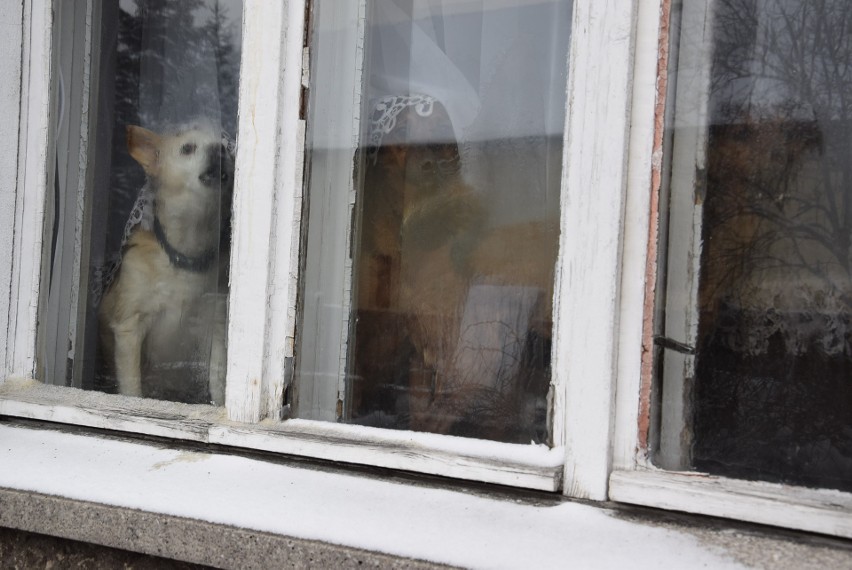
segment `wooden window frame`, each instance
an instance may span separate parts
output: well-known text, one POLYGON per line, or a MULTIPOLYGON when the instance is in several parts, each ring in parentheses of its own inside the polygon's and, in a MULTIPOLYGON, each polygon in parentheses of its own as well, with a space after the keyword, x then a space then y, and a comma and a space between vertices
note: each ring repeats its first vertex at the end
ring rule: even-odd
MULTIPOLYGON (((305 124, 299 114, 306 56, 304 43, 306 0, 246 0, 244 5, 234 229, 232 263, 226 403, 224 408, 136 399, 37 383, 36 338, 44 251, 43 224, 50 157, 52 72, 51 0, 25 0, 24 11, 20 131, 15 209, 0 213, 0 221, 15 229, 10 261, 9 322, 0 387, 0 415, 28 418, 405 470, 550 491, 593 500, 607 500, 613 441, 615 389, 622 359, 618 349, 624 342, 622 243, 630 228, 647 216, 647 204, 627 193, 633 70, 639 9, 653 9, 654 2, 576 0, 573 14, 563 160, 561 233, 554 306, 552 447, 500 443, 303 420, 280 421, 284 391, 293 354, 305 124)), ((630 260, 645 254, 631 250, 630 260)))
MULTIPOLYGON (((669 31, 670 13, 675 3, 671 0, 641 3, 638 22, 639 32, 634 70, 636 78, 633 91, 632 124, 628 172, 628 201, 625 228, 619 337, 617 395, 614 414, 613 464, 609 480, 609 498, 614 501, 714 516, 852 538, 852 493, 722 477, 694 471, 664 470, 652 464, 648 456, 652 403, 653 322, 655 307, 655 283, 660 270, 657 252, 657 240, 666 233, 659 229, 667 221, 660 216, 660 194, 666 174, 663 141, 667 114, 673 106, 666 104, 667 96, 671 101, 674 89, 669 83, 669 31), (646 212, 649 204, 651 215, 632 215, 633 211, 646 212)), ((671 419, 675 429, 683 419, 679 416, 671 419)))

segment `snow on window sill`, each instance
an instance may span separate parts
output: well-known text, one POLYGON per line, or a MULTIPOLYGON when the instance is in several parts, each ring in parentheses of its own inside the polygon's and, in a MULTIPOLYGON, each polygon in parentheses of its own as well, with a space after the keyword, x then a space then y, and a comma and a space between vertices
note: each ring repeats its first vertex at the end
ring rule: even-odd
POLYGON ((539 568, 576 564, 580 567, 629 565, 633 567, 690 566, 734 567, 733 561, 689 534, 620 518, 608 509, 560 500, 522 501, 370 477, 360 474, 308 468, 237 456, 176 449, 87 435, 0 424, 0 488, 28 491, 116 507, 188 518, 232 527, 345 546, 393 555, 469 567, 493 566, 524 567, 534 560, 539 568))

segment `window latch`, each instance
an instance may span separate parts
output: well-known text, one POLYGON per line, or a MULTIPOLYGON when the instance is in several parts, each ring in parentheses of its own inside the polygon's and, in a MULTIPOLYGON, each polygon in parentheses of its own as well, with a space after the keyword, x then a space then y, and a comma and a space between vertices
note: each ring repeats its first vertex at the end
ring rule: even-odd
POLYGON ((696 348, 694 347, 670 338, 660 335, 654 336, 654 344, 683 354, 694 355, 696 354, 696 348))

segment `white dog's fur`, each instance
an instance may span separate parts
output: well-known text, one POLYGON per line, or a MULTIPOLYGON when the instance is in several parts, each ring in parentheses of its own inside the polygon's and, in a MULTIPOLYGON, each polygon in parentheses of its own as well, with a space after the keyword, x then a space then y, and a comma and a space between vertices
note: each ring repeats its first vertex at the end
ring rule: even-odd
POLYGON ((224 400, 226 292, 228 259, 227 240, 230 221, 230 198, 233 182, 233 158, 223 145, 220 132, 208 126, 194 127, 174 134, 159 135, 140 127, 129 126, 127 130, 128 151, 145 171, 154 194, 155 232, 137 228, 128 239, 117 278, 107 292, 99 309, 102 342, 107 360, 114 367, 119 393, 141 397, 143 383, 168 382, 175 384, 191 384, 189 377, 200 370, 209 376, 209 395, 212 402, 222 404, 224 400))

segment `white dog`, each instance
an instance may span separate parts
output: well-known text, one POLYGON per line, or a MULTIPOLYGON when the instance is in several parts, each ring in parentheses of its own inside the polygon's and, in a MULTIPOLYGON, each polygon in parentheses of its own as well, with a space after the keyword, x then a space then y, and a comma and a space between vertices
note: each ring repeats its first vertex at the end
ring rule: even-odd
POLYGON ((113 366, 120 394, 143 396, 143 377, 147 392, 161 397, 164 392, 185 392, 200 377, 208 376, 210 401, 222 405, 224 398, 225 349, 228 253, 234 160, 219 131, 209 126, 196 126, 173 133, 160 135, 137 126, 127 128, 128 153, 145 169, 153 196, 153 227, 149 230, 139 226, 130 234, 123 252, 120 270, 101 303, 99 315, 102 344, 109 363, 113 366))

